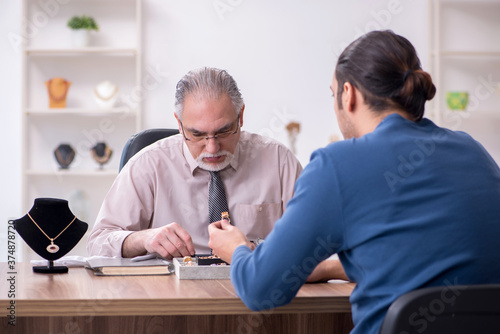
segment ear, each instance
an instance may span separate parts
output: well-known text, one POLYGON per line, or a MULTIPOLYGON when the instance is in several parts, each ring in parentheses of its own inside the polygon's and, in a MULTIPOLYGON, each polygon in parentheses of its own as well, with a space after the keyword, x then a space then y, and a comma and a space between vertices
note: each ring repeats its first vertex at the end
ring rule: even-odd
POLYGON ((178 123, 178 127, 179 133, 183 134, 182 133, 182 130, 181 123, 176 113, 174 113, 174 117, 175 117, 178 123))
POLYGON ((243 114, 245 109, 245 105, 243 105, 243 106, 240 113, 240 129, 243 125, 243 114))
POLYGON ((345 82, 344 84, 342 98, 344 109, 350 112, 354 111, 354 110, 356 106, 356 88, 350 83, 349 82, 345 82))

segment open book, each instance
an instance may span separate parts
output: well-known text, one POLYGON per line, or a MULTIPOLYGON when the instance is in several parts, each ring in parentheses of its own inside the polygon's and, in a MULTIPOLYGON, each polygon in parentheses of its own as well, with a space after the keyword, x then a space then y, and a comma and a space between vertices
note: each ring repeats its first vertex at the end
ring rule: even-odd
POLYGON ((131 258, 115 258, 111 257, 107 258, 101 257, 91 258, 87 259, 87 268, 88 268, 94 271, 95 275, 167 275, 174 272, 174 268, 172 262, 161 258, 152 258, 138 261, 131 258))

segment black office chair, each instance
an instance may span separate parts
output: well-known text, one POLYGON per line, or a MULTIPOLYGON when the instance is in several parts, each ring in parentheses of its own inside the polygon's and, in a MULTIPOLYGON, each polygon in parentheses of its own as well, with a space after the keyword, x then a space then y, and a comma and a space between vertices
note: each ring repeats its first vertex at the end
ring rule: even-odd
POLYGON ((179 133, 178 129, 147 129, 135 134, 129 138, 124 147, 122 153, 119 168, 120 171, 129 159, 143 148, 159 140, 179 133))
POLYGON ((500 285, 485 285, 453 286, 449 285, 419 289, 403 295, 396 299, 389 308, 380 330, 379 334, 401 334, 405 333, 432 334, 444 334, 448 333, 459 334, 479 334, 500 333, 500 285))

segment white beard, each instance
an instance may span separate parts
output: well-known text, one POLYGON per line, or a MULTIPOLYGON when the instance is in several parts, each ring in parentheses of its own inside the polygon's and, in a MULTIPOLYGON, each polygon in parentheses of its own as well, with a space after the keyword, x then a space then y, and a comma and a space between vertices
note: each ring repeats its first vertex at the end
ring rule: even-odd
POLYGON ((229 165, 232 160, 234 156, 234 155, 227 151, 222 150, 214 154, 213 154, 206 152, 201 154, 196 158, 196 162, 197 162, 199 167, 205 170, 212 171, 219 171, 223 169, 229 165), (217 164, 213 164, 204 162, 203 159, 204 158, 218 157, 219 156, 225 156, 225 159, 221 162, 217 164))

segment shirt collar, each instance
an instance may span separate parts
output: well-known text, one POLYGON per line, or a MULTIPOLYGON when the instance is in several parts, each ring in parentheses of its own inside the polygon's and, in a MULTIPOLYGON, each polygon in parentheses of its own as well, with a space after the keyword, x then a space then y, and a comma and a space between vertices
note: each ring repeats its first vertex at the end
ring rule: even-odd
MULTIPOLYGON (((183 154, 186 161, 187 165, 190 169, 191 175, 194 175, 194 170, 198 169, 202 170, 198 165, 196 161, 192 156, 191 152, 189 150, 185 141, 186 140, 182 140, 183 144, 182 149, 183 154)), ((240 139, 235 149, 234 155, 232 160, 227 168, 230 167, 237 171, 238 168, 238 164, 240 153, 240 147, 241 137, 243 136, 243 132, 240 137, 240 139)))
POLYGON ((195 169, 198 168, 197 162, 196 161, 192 156, 191 152, 189 150, 185 141, 186 140, 182 140, 182 151, 188 167, 190 168, 191 175, 193 175, 195 169))

